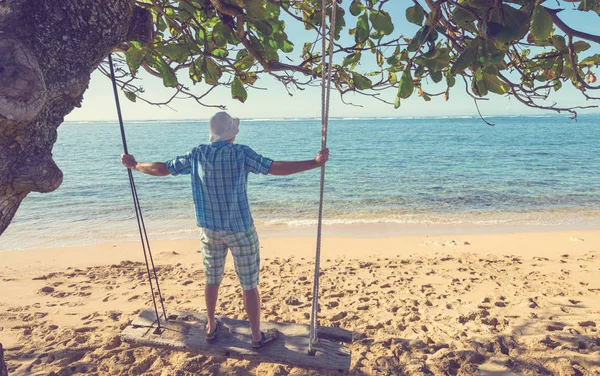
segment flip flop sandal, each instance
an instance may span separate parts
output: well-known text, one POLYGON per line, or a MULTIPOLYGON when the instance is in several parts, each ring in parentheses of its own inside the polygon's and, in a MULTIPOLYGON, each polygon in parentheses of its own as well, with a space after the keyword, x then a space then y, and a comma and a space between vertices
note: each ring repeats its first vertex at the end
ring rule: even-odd
POLYGON ((211 332, 208 332, 208 321, 206 324, 204 328, 204 337, 207 342, 211 342, 217 339, 217 333, 220 327, 220 321, 215 319, 216 325, 215 329, 211 332))
POLYGON ((252 341, 252 348, 253 350, 257 350, 263 347, 272 342, 278 337, 278 333, 277 329, 270 329, 266 331, 261 333, 262 338, 258 341, 252 341))

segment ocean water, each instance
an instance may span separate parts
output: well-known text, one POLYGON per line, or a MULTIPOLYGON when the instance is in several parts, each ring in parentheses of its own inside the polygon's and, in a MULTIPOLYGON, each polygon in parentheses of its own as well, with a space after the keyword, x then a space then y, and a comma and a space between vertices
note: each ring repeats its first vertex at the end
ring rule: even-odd
MULTIPOLYGON (((324 215, 326 224, 390 222, 400 224, 464 224, 480 226, 497 226, 505 224, 536 226, 562 226, 600 223, 600 126, 600 115, 581 115, 577 123, 563 115, 488 118, 497 126, 487 126, 479 118, 331 119, 329 127, 330 161, 327 166, 324 215)), ((60 126, 58 140, 54 148, 54 159, 64 173, 64 182, 57 191, 46 194, 30 194, 23 202, 12 223, 0 238, 0 250, 86 244, 119 240, 138 240, 138 235, 126 171, 120 164, 121 144, 118 123, 114 122, 68 122, 60 126)), ((319 172, 315 170, 288 177, 250 176, 249 197, 257 225, 299 227, 315 224, 317 216, 319 172)), ((135 172, 138 192, 149 235, 153 238, 197 237, 189 176, 150 177, 135 172)), ((247 144, 259 153, 277 160, 303 160, 313 158, 320 147, 320 123, 318 119, 249 119, 242 122, 236 142, 247 144)), ((140 161, 165 161, 207 141, 207 121, 130 121, 125 123, 130 152, 140 161)))

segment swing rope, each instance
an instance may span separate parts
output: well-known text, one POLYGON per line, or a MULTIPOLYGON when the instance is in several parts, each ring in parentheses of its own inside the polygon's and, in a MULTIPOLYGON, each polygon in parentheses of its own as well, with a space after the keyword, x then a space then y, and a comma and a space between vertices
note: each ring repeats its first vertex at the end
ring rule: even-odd
MULTIPOLYGON (((321 19, 322 54, 321 91, 322 100, 321 117, 322 128, 321 131, 321 149, 327 148, 327 134, 329 111, 333 53, 333 43, 335 30, 336 12, 337 0, 332 0, 331 14, 331 18, 328 36, 329 46, 326 42, 326 6, 327 0, 322 0, 321 19), (326 53, 328 56, 328 63, 325 59, 326 53)), ((317 236, 315 264, 313 287, 313 295, 309 339, 309 355, 316 355, 316 350, 312 347, 318 343, 317 323, 320 264, 321 240, 325 175, 325 165, 321 166, 320 183, 320 196, 318 213, 317 236)))
MULTIPOLYGON (((136 187, 131 169, 127 169, 137 221, 140 238, 144 255, 152 299, 157 321, 157 327, 155 334, 161 333, 160 317, 154 291, 153 278, 155 282, 164 320, 167 321, 167 317, 154 262, 143 218, 136 187)), ((123 122, 120 105, 113 63, 111 53, 108 58, 112 83, 117 112, 119 121, 124 153, 129 155, 123 122)))

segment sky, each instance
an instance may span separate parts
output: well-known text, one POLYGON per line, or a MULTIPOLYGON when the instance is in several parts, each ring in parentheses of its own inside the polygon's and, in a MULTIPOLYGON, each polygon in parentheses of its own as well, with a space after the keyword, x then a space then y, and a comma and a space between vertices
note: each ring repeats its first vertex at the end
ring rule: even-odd
MULTIPOLYGON (((242 118, 288 118, 319 117, 321 105, 320 88, 311 87, 290 96, 281 83, 266 75, 257 80, 257 85, 267 90, 249 90, 245 104, 232 99, 229 88, 218 87, 206 98, 205 103, 225 106, 232 115, 242 118)), ((431 102, 426 102, 415 94, 402 102, 399 109, 374 99, 354 94, 345 94, 345 102, 352 102, 355 106, 343 104, 338 93, 332 88, 330 117, 389 117, 477 115, 477 110, 472 99, 465 94, 463 84, 458 80, 450 95, 448 102, 441 97, 433 97, 431 102)), ((192 100, 181 100, 171 103, 170 108, 154 106, 139 101, 135 103, 128 101, 121 92, 120 98, 124 119, 129 120, 149 120, 207 119, 218 109, 201 106, 192 100)), ((77 108, 64 119, 70 121, 111 120, 117 119, 111 81, 96 70, 92 75, 88 90, 84 94, 82 108, 77 108)), ((530 109, 513 98, 489 93, 486 101, 478 101, 483 116, 531 114, 541 113, 540 109, 530 109)), ((552 8, 566 8, 560 15, 569 25, 574 25, 576 29, 597 34, 598 15, 573 10, 573 4, 562 1, 550 1, 545 4, 552 8)), ((404 16, 405 8, 413 4, 410 0, 391 0, 385 8, 391 15, 395 25, 394 36, 402 35, 411 38, 418 27, 407 22, 404 16)), ((566 83, 559 92, 552 94, 546 104, 557 102, 561 107, 594 104, 587 102, 580 93, 566 83)), ((141 73, 139 77, 149 99, 161 101, 172 96, 172 89, 164 88, 160 79, 141 73)), ((296 47, 294 53, 298 51, 305 41, 314 40, 314 34, 310 34, 294 21, 287 22, 286 32, 296 47)), ((381 94, 388 101, 393 102, 396 94, 396 89, 391 89, 381 94)), ((348 11, 346 17, 346 31, 356 23, 348 11)), ((193 89, 199 94, 206 90, 207 86, 202 82, 193 89)), ((594 46, 585 52, 600 53, 600 46, 594 46)), ((597 108, 579 113, 600 112, 597 108)), ((188 76, 186 71, 180 77, 188 76)), ((344 0, 345 7, 350 1, 344 0)))

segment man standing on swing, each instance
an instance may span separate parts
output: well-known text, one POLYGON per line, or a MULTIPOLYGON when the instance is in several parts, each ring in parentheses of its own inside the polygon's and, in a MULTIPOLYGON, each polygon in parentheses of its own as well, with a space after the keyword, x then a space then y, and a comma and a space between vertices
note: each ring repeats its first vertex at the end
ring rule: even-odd
POLYGON ((329 149, 324 149, 312 160, 288 162, 271 160, 256 153, 248 146, 233 143, 239 130, 239 119, 231 117, 227 112, 218 112, 209 119, 210 131, 210 144, 199 145, 187 153, 167 162, 137 162, 132 155, 122 154, 121 161, 125 167, 153 176, 160 176, 190 174, 196 213, 197 224, 201 229, 202 254, 206 278, 205 297, 208 319, 204 334, 207 341, 212 341, 216 339, 220 323, 214 319, 219 287, 223 276, 227 250, 231 250, 235 267, 243 292, 245 309, 247 313, 252 331, 252 348, 257 349, 274 340, 278 336, 275 330, 263 332, 260 329, 260 301, 258 289, 260 255, 259 240, 250 211, 247 195, 247 179, 250 172, 255 173, 277 175, 289 175, 324 166, 329 157, 329 149))

